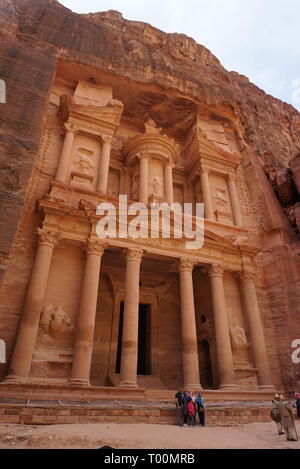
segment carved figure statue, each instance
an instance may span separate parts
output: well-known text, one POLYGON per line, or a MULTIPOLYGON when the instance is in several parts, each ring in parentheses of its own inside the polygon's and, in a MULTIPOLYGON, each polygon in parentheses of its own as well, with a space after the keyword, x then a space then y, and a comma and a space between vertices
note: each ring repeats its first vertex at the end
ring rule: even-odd
POLYGON ((151 181, 151 185, 152 189, 154 195, 160 195, 160 188, 162 187, 162 183, 159 177, 160 176, 154 176, 151 181))
POLYGON ((228 202, 226 196, 226 192, 222 189, 217 189, 215 194, 215 198, 217 202, 218 205, 223 207, 227 205, 228 202))
POLYGON ((77 163, 80 169, 83 173, 88 174, 94 169, 94 167, 90 160, 89 156, 87 154, 84 150, 79 150, 78 158, 78 162, 77 163))
POLYGON ((244 328, 238 325, 232 325, 230 328, 230 334, 232 347, 233 351, 243 351, 248 349, 250 344, 248 343, 246 335, 245 330, 244 328))
POLYGON ((55 307, 52 305, 48 305, 43 309, 40 322, 40 326, 44 333, 48 334, 52 339, 54 339, 70 334, 73 330, 73 326, 70 319, 69 314, 64 311, 61 306, 55 307))
POLYGON ((154 120, 153 119, 149 119, 144 125, 145 129, 145 133, 159 134, 161 132, 162 128, 157 126, 154 120))

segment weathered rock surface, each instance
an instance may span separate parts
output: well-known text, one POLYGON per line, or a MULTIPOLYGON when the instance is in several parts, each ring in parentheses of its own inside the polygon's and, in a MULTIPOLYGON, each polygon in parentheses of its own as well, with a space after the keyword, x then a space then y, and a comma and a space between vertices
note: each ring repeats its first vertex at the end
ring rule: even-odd
MULTIPOLYGON (((282 380, 286 388, 295 388, 300 379, 299 365, 293 366, 290 359, 292 339, 300 338, 300 294, 299 241, 296 233, 300 231, 299 194, 300 114, 291 106, 267 94, 238 73, 226 71, 215 56, 192 39, 180 34, 166 34, 144 23, 124 20, 120 13, 112 11, 86 15, 76 15, 53 0, 2 0, 0 7, 0 52, 1 62, 0 77, 7 82, 7 105, 0 105, 1 130, 0 161, 1 172, 0 217, 0 235, 1 239, 0 270, 3 276, 9 261, 9 256, 26 196, 39 145, 45 109, 58 58, 117 73, 125 79, 156 85, 166 90, 179 90, 190 100, 190 108, 178 100, 172 102, 172 109, 178 113, 178 128, 188 124, 197 101, 206 104, 211 110, 235 123, 247 173, 247 181, 256 213, 261 237, 265 241, 261 262, 264 267, 271 319, 275 323, 277 351, 281 364, 282 380)), ((141 119, 150 115, 161 127, 168 127, 170 116, 160 105, 162 97, 157 93, 149 91, 125 107, 128 115, 139 115, 141 119)))

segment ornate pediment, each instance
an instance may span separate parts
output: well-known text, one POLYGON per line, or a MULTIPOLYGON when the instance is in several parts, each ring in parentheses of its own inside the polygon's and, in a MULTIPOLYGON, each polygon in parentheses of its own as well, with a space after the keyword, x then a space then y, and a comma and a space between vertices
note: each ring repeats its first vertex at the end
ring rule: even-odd
POLYGON ((103 133, 103 128, 109 127, 113 130, 118 126, 121 118, 124 106, 122 102, 114 99, 112 99, 105 104, 95 101, 94 104, 91 100, 87 101, 77 97, 62 96, 61 99, 60 109, 65 119, 70 121, 80 129, 87 130, 87 124, 91 122, 93 133, 99 128, 99 134, 103 133))
POLYGON ((168 161, 175 165, 178 161, 180 152, 179 147, 173 140, 167 136, 160 133, 160 129, 154 127, 153 120, 150 125, 148 121, 145 125, 146 129, 146 133, 137 135, 129 139, 123 146, 123 154, 125 155, 127 164, 130 166, 139 155, 142 154, 152 155, 166 162, 168 161))
POLYGON ((210 169, 223 170, 224 173, 232 172, 241 163, 242 159, 241 155, 238 153, 232 153, 221 148, 210 140, 208 138, 205 132, 198 126, 194 126, 193 132, 187 144, 186 151, 188 172, 193 171, 202 165, 210 169))

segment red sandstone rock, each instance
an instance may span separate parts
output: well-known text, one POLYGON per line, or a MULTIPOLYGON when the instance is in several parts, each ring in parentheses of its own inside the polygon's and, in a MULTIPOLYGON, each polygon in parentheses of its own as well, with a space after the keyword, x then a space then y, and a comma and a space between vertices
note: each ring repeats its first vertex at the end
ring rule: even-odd
MULTIPOLYGON (((2 66, 0 77, 6 81, 8 92, 8 104, 0 107, 2 127, 0 133, 1 196, 0 200, 1 272, 5 274, 2 291, 3 299, 1 312, 0 337, 7 341, 9 356, 12 349, 23 304, 34 254, 33 227, 37 222, 36 199, 45 195, 49 189, 50 179, 46 170, 34 169, 39 160, 38 150, 42 139, 48 139, 46 132, 42 133, 48 101, 58 59, 84 65, 91 70, 97 69, 118 74, 122 79, 142 84, 141 92, 125 103, 127 118, 138 116, 141 122, 151 117, 163 128, 172 127, 175 135, 182 135, 193 123, 198 102, 206 106, 223 120, 228 140, 237 138, 244 160, 243 164, 251 199, 249 203, 257 221, 256 235, 262 240, 262 250, 258 258, 265 277, 259 284, 262 292, 261 309, 267 337, 269 355, 276 383, 283 383, 286 389, 294 389, 300 381, 299 366, 293 366, 290 360, 292 339, 300 338, 300 290, 299 243, 262 169, 267 159, 271 183, 278 186, 279 197, 284 204, 291 203, 294 196, 290 180, 276 168, 291 165, 294 180, 299 192, 299 164, 295 157, 300 151, 300 114, 291 106, 268 95, 236 72, 227 72, 213 54, 190 38, 179 34, 166 34, 144 23, 124 20, 119 12, 108 12, 86 15, 74 14, 54 0, 3 0, 0 6, 0 51, 2 66), (38 190, 33 181, 37 173, 43 177, 38 190), (185 97, 176 96, 177 91, 185 97), (13 295, 15 303, 10 302, 13 295)), ((294 211, 295 222, 299 228, 299 206, 294 211)), ((0 365, 0 373, 3 377, 6 369, 0 365)))
POLYGON ((298 155, 292 163, 291 161, 291 165, 290 165, 294 182, 297 188, 299 195, 300 193, 300 155, 298 155))

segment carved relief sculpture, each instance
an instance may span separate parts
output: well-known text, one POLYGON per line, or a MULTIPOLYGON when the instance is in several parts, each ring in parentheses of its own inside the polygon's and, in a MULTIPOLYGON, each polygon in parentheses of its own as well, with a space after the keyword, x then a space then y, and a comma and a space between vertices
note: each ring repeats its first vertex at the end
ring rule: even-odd
POLYGON ((40 326, 42 333, 42 342, 49 344, 63 341, 67 336, 68 338, 73 331, 73 326, 69 314, 64 311, 60 305, 56 307, 52 305, 48 305, 43 308, 40 322, 40 326))
POLYGON ((248 363, 247 356, 247 351, 250 345, 247 339, 245 330, 242 326, 236 325, 231 325, 230 330, 230 335, 231 343, 233 354, 233 356, 235 363, 248 363))

